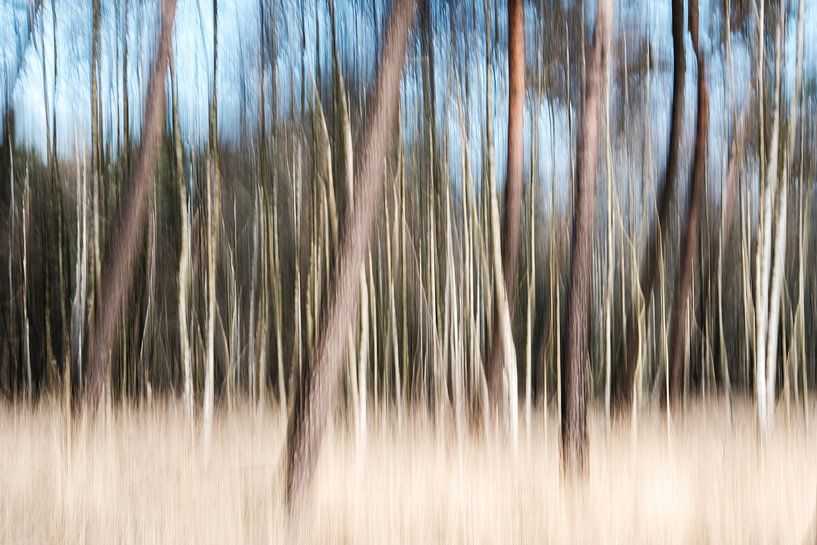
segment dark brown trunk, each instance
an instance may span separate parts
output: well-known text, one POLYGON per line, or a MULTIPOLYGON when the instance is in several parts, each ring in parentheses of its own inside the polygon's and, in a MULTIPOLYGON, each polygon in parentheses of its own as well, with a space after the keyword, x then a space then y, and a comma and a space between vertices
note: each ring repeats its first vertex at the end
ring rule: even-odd
POLYGON ((689 297, 693 281, 695 257, 698 251, 698 244, 700 212, 706 181, 706 158, 708 131, 709 97, 706 79, 706 58, 699 46, 698 37, 698 7, 697 0, 691 0, 689 18, 693 44, 698 64, 698 97, 696 131, 692 176, 685 230, 683 235, 679 277, 676 288, 671 326, 670 351, 670 396, 675 399, 679 398, 683 374, 684 346, 688 333, 686 321, 689 297))
POLYGON ((97 326, 89 348, 87 371, 87 386, 84 396, 84 405, 91 410, 96 409, 103 400, 102 395, 111 372, 111 353, 114 345, 115 329, 119 323, 123 302, 128 298, 133 278, 134 266, 144 229, 146 206, 162 135, 165 100, 165 78, 177 0, 164 0, 162 6, 162 24, 160 41, 149 83, 142 127, 142 136, 131 181, 121 202, 112 234, 109 241, 103 273, 99 311, 97 326))
MULTIPOLYGON (((684 120, 684 96, 686 65, 684 45, 684 0, 672 0, 672 25, 674 57, 673 91, 671 121, 665 178, 658 200, 658 221, 650 233, 647 245, 648 253, 645 267, 641 275, 641 286, 647 307, 650 303, 654 290, 656 276, 667 239, 670 204, 674 195, 680 168, 680 157, 684 120)), ((628 322, 628 329, 626 337, 629 341, 627 346, 621 345, 618 360, 621 364, 614 370, 613 385, 614 406, 618 411, 627 408, 632 400, 633 386, 640 341, 637 328, 638 320, 633 316, 628 322)))
POLYGON ((331 411, 334 406, 341 374, 349 324, 354 322, 359 296, 359 276, 377 215, 383 202, 382 162, 390 147, 409 32, 413 19, 415 0, 396 0, 386 32, 382 58, 379 63, 371 102, 368 108, 360 149, 360 155, 355 162, 355 196, 354 213, 344 215, 345 226, 341 231, 340 245, 333 271, 334 282, 329 291, 325 317, 319 334, 317 347, 301 378, 289 421, 285 460, 286 466, 285 499, 291 510, 297 505, 312 477, 323 434, 331 411))
POLYGON ((593 41, 577 145, 577 167, 575 185, 575 203, 573 223, 572 257, 569 280, 567 333, 564 370, 562 376, 563 383, 561 433, 563 464, 566 471, 583 470, 586 462, 587 428, 587 376, 589 303, 592 260, 593 232, 596 201, 596 185, 599 154, 600 128, 606 91, 610 44, 613 22, 613 0, 598 0, 593 41))
MULTIPOLYGON (((524 140, 525 65, 524 5, 522 0, 509 0, 508 7, 509 30, 508 59, 509 83, 509 97, 507 167, 507 173, 504 199, 505 211, 502 240, 502 266, 509 313, 512 322, 517 289, 518 257, 522 195, 524 140)), ((492 345, 488 373, 489 394, 492 406, 496 407, 501 397, 501 382, 503 363, 502 330, 499 326, 501 311, 497 302, 494 312, 494 322, 492 345)))

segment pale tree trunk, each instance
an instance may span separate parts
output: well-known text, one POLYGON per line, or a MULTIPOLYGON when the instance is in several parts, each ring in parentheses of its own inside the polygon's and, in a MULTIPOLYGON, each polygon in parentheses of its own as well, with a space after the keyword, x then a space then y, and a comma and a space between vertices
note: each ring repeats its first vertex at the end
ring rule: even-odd
POLYGON ((217 93, 218 44, 217 40, 218 22, 217 0, 213 0, 213 36, 214 40, 213 57, 213 76, 210 100, 209 123, 209 150, 207 162, 207 267, 207 332, 203 402, 203 443, 208 446, 212 428, 212 421, 214 408, 215 352, 215 324, 218 310, 216 284, 221 215, 221 194, 219 164, 218 160, 217 93))
POLYGON ((605 158, 607 182, 606 193, 607 218, 606 227, 606 271, 604 285, 605 322, 604 326, 605 346, 605 416, 609 426, 612 398, 612 325, 613 315, 612 306, 614 283, 615 246, 613 240, 613 195, 616 190, 613 178, 614 174, 612 162, 612 150, 610 134, 610 108, 608 99, 605 109, 605 158))
POLYGON ((494 274, 494 295, 496 314, 493 325, 494 329, 494 336, 498 341, 495 346, 502 350, 498 357, 502 364, 499 368, 501 373, 498 379, 501 398, 495 403, 505 405, 503 417, 505 427, 510 433, 512 446, 515 450, 518 443, 518 415, 517 392, 516 352, 512 336, 512 326, 507 295, 504 282, 498 271, 501 271, 499 213, 497 200, 495 191, 491 191, 491 214, 492 264, 497 274, 494 274))
POLYGON ((773 422, 776 397, 777 351, 782 296, 783 280, 785 272, 786 237, 787 217, 787 187, 786 170, 784 166, 783 183, 778 197, 775 232, 773 267, 771 273, 769 320, 767 355, 766 413, 767 421, 767 432, 769 431, 773 422))
MULTIPOLYGON (((768 377, 769 376, 768 363, 770 328, 775 327, 769 322, 770 314, 770 301, 773 227, 773 209, 777 187, 777 167, 779 132, 780 90, 782 46, 781 26, 778 20, 775 32, 775 74, 774 107, 772 114, 772 130, 769 145, 769 163, 766 169, 766 179, 761 194, 760 211, 761 221, 757 255, 756 294, 756 350, 755 387, 757 415, 759 428, 763 436, 769 435, 770 427, 768 377)), ((759 65, 759 70, 763 71, 763 66, 759 65)), ((771 399, 775 395, 772 390, 771 399)))
MULTIPOLYGON (((354 409, 357 447, 361 452, 366 441, 367 429, 367 368, 369 336, 368 299, 366 273, 365 266, 360 272, 360 290, 361 298, 360 337, 356 362, 354 345, 350 351, 350 378, 352 382, 353 398, 356 405, 354 409)), ((334 0, 329 0, 329 7, 331 23, 332 53, 336 111, 339 112, 342 150, 342 169, 346 194, 346 216, 354 214, 354 156, 349 108, 340 58, 337 46, 337 31, 335 15, 334 0)), ((330 204, 333 208, 332 218, 334 227, 333 232, 333 249, 337 248, 337 215, 333 197, 330 204)), ((325 123, 323 129, 327 154, 331 153, 325 123)), ((330 176, 328 185, 332 186, 331 175, 331 154, 326 167, 330 176)), ((332 196, 335 192, 330 186, 332 196)))
POLYGON ((360 454, 364 451, 367 435, 367 411, 368 407, 367 394, 367 369, 369 357, 369 295, 367 287, 366 267, 362 267, 359 276, 360 288, 360 336, 359 340, 357 382, 358 398, 358 404, 356 428, 357 447, 360 454))
POLYGON ((51 287, 52 281, 49 260, 51 252, 51 221, 53 212, 55 208, 56 190, 56 159, 52 144, 51 121, 48 96, 47 71, 44 36, 45 32, 45 15, 43 11, 42 24, 42 30, 40 34, 40 48, 42 67, 42 84, 46 129, 46 145, 47 165, 49 173, 49 183, 47 191, 47 205, 44 211, 43 246, 42 254, 44 273, 44 303, 45 333, 46 365, 46 386, 57 382, 58 374, 53 344, 51 314, 51 287))
POLYGON ((22 279, 23 339, 24 346, 23 350, 25 369, 26 391, 26 398, 30 401, 33 395, 33 381, 30 343, 30 325, 28 311, 28 251, 27 253, 31 197, 30 192, 28 167, 26 167, 26 172, 24 178, 24 186, 22 200, 22 279))
POLYGON ((496 232, 494 243, 496 252, 501 252, 502 260, 495 268, 497 277, 504 282, 505 302, 499 295, 499 291, 495 291, 494 326, 488 373, 489 395, 493 409, 497 410, 501 399, 515 407, 507 407, 509 416, 516 413, 517 393, 515 388, 507 389, 516 383, 517 372, 512 327, 516 295, 521 214, 524 143, 525 59, 524 0, 508 0, 509 39, 508 48, 509 101, 507 156, 507 173, 505 189, 505 213, 502 240, 496 232))
POLYGON ((532 347, 533 343, 533 327, 535 307, 536 268, 535 233, 536 229, 535 212, 536 207, 535 174, 535 160, 534 151, 536 143, 536 131, 533 130, 531 140, 530 159, 529 204, 528 218, 529 224, 529 244, 527 288, 526 350, 525 387, 525 412, 526 440, 530 443, 532 429, 533 381, 532 373, 533 361, 532 347))
POLYGON ((272 208, 267 213, 267 221, 272 224, 272 231, 270 239, 268 252, 272 255, 272 272, 274 276, 272 290, 275 325, 275 335, 276 351, 278 400, 281 411, 282 418, 286 416, 287 408, 286 375, 284 370, 283 337, 282 287, 280 259, 278 218, 272 212, 278 210, 278 185, 274 179, 273 184, 272 208))
MULTIPOLYGON (((782 186, 777 197, 773 255, 773 267, 771 277, 768 324, 768 340, 766 350, 767 357, 766 366, 766 392, 765 407, 765 423, 761 422, 763 431, 768 434, 773 423, 776 397, 777 357, 778 334, 780 327, 780 309, 786 260, 788 204, 788 173, 794 157, 795 136, 799 119, 799 99, 802 83, 802 69, 804 42, 804 0, 800 0, 798 7, 797 42, 794 92, 790 100, 789 117, 789 129, 785 151, 782 175, 782 186)), ((770 149, 770 165, 769 176, 777 176, 776 162, 778 151, 775 147, 770 149)), ((775 121, 779 118, 781 85, 778 80, 775 101, 775 121)), ((777 51, 777 71, 781 72, 780 61, 781 51, 777 51)), ((773 125, 773 131, 780 129, 777 121, 773 125)), ((772 134, 772 143, 776 143, 776 134, 772 134)), ((777 185, 778 181, 768 185, 777 185)))
MULTIPOLYGON (((72 305, 71 330, 73 359, 77 364, 77 383, 82 385, 82 366, 84 361, 87 287, 88 241, 87 225, 88 221, 87 204, 87 180, 84 163, 80 168, 80 162, 77 156, 76 161, 77 168, 76 179, 77 205, 76 212, 77 221, 76 226, 76 239, 75 286, 72 305)), ((66 388, 72 393, 73 386, 69 384, 66 388)), ((70 395, 72 401, 76 398, 70 395)))
POLYGON ((587 429, 587 378, 589 302, 594 223, 596 200, 596 183, 599 158, 600 130, 599 122, 602 118, 609 64, 611 38, 613 29, 614 0, 598 0, 596 10, 593 41, 586 85, 578 143, 573 226, 572 257, 569 282, 567 338, 565 354, 565 368, 562 376, 564 394, 562 400, 561 433, 563 464, 569 470, 583 470, 586 463, 587 429))
POLYGON ((397 106, 402 69, 414 12, 414 0, 397 0, 393 5, 381 61, 378 67, 371 104, 367 113, 363 136, 359 148, 361 152, 355 173, 356 187, 355 213, 345 215, 334 271, 335 282, 329 290, 325 319, 319 332, 317 347, 300 381, 289 423, 286 450, 285 497, 290 509, 294 508, 302 497, 314 471, 318 452, 331 410, 334 406, 344 358, 344 349, 350 316, 356 315, 360 286, 359 277, 382 199, 383 186, 382 173, 382 159, 389 149, 397 106))
POLYGON ((100 298, 99 318, 90 347, 88 363, 88 386, 84 396, 86 406, 93 411, 102 401, 102 395, 110 373, 110 357, 119 316, 131 287, 137 254, 143 232, 147 200, 153 177, 153 172, 161 141, 165 100, 165 82, 176 4, 176 0, 163 0, 162 5, 162 19, 160 40, 150 79, 142 126, 142 136, 128 193, 123 196, 112 236, 102 285, 104 297, 100 298))
POLYGON ((336 98, 335 104, 340 115, 341 138, 343 154, 343 169, 346 191, 347 213, 351 212, 351 207, 354 201, 354 170, 353 145, 348 101, 344 81, 336 40, 336 30, 334 0, 329 0, 331 24, 333 66, 335 93, 336 98))
POLYGON ((170 65, 170 70, 172 82, 172 112, 174 155, 178 189, 181 230, 181 248, 179 260, 178 285, 178 300, 180 351, 183 380, 183 400, 190 426, 192 426, 194 409, 192 369, 192 360, 188 313, 192 263, 191 256, 191 229, 187 190, 184 172, 183 153, 178 112, 178 82, 176 78, 174 63, 171 52, 170 65))
MULTIPOLYGON (((99 115, 98 86, 98 70, 100 12, 99 0, 93 0, 92 5, 92 52, 90 78, 91 82, 91 127, 92 131, 91 154, 91 164, 92 184, 91 188, 92 210, 92 241, 91 258, 93 263, 91 279, 91 292, 89 308, 89 319, 88 323, 91 337, 99 335, 96 331, 98 321, 97 316, 99 312, 102 277, 101 276, 101 259, 99 215, 99 182, 101 162, 99 156, 99 144, 98 119, 99 115)), ((109 369, 102 379, 106 388, 108 387, 109 369)), ((106 359, 110 358, 110 352, 101 356, 106 359)), ((89 362, 87 369, 91 370, 93 363, 89 362)), ((89 352, 89 357, 94 357, 93 352, 89 352)), ((113 346, 113 338, 109 343, 113 346)), ((92 343, 88 350, 93 349, 92 343)), ((112 319, 119 315, 117 312, 112 319)), ((91 381, 96 380, 90 376, 91 381)))
POLYGON ((706 57, 699 44, 698 13, 698 0, 691 0, 689 7, 690 32, 698 66, 697 90, 698 94, 696 133, 691 184, 687 209, 687 215, 681 250, 679 278, 676 286, 670 343, 670 397, 678 399, 681 393, 684 351, 682 347, 686 346, 688 339, 687 315, 691 313, 688 304, 694 278, 694 269, 695 259, 698 252, 700 217, 706 183, 706 161, 709 118, 709 94, 706 78, 706 57))

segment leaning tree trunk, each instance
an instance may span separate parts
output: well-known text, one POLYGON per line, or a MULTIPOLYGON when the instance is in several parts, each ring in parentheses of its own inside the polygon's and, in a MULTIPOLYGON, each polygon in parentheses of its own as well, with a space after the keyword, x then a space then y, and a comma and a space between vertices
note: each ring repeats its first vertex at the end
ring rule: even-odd
POLYGON ((375 80, 372 101, 367 112, 361 144, 359 160, 355 161, 355 212, 344 216, 339 247, 334 269, 335 284, 330 287, 325 317, 318 335, 318 343, 300 381, 289 422, 286 451, 285 499, 292 509, 301 497, 313 474, 322 437, 330 412, 334 406, 341 372, 348 325, 356 313, 359 300, 359 277, 378 212, 383 199, 382 161, 388 151, 399 95, 399 88, 410 28, 413 20, 415 0, 396 0, 385 37, 385 44, 375 80))
POLYGON ((597 168, 599 159, 600 125, 606 92, 610 44, 613 25, 613 0, 599 0, 597 4, 590 64, 588 68, 580 132, 578 136, 573 227, 572 256, 569 288, 567 338, 564 372, 562 376, 563 386, 561 429, 563 464, 566 469, 582 470, 585 466, 587 435, 586 425, 588 336, 589 304, 596 191, 597 168))
POLYGON ((698 65, 698 94, 696 139, 694 151, 693 168, 685 231, 683 237, 679 279, 676 286, 670 348, 670 396, 677 399, 680 392, 682 377, 683 348, 688 332, 686 326, 687 322, 688 302, 694 274, 694 263, 698 248, 699 222, 706 181, 706 159, 708 132, 709 96, 706 80, 706 57, 699 44, 698 29, 698 0, 691 0, 689 7, 689 21, 693 45, 698 65))
MULTIPOLYGON (((658 201, 658 219, 649 236, 647 247, 649 252, 641 278, 641 288, 644 294, 646 305, 650 304, 660 263, 667 238, 670 206, 680 172, 680 154, 684 123, 684 98, 686 63, 684 44, 684 0, 672 0, 672 28, 674 57, 672 110, 665 177, 658 201)), ((620 410, 626 408, 632 400, 634 380, 641 340, 637 330, 638 319, 628 320, 629 329, 625 338, 629 340, 628 346, 622 344, 619 360, 622 366, 614 376, 613 394, 615 407, 620 410)))
POLYGON ((162 4, 162 18, 161 35, 149 83, 142 127, 142 134, 132 180, 121 202, 119 211, 114 217, 118 218, 110 240, 104 272, 97 325, 91 342, 87 368, 88 383, 84 398, 84 405, 93 411, 100 404, 105 386, 110 373, 110 364, 115 332, 122 310, 122 306, 130 291, 137 254, 143 232, 147 199, 153 177, 153 170, 158 154, 162 136, 165 101, 165 77, 177 0, 164 0, 162 4))
POLYGON ((517 282, 521 206, 524 144, 524 115, 525 85, 524 10, 523 0, 509 0, 508 7, 509 31, 508 57, 509 87, 508 141, 507 146, 507 174, 505 190, 505 214, 501 250, 502 256, 501 269, 496 272, 504 276, 505 300, 497 294, 494 306, 494 322, 492 345, 488 373, 488 383, 491 405, 495 410, 502 402, 510 405, 516 403, 516 392, 512 391, 510 374, 517 374, 515 357, 509 357, 516 352, 513 346, 505 347, 514 343, 509 331, 512 324, 517 282), (507 321, 507 327, 502 326, 507 321))

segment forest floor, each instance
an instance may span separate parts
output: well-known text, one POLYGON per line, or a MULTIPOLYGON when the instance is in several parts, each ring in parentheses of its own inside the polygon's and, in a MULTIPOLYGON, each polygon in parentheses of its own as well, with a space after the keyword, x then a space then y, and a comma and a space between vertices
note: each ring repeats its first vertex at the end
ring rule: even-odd
POLYGON ((298 523, 286 524, 281 499, 281 461, 285 424, 278 411, 241 408, 219 411, 209 449, 192 439, 180 405, 154 404, 151 408, 119 409, 92 426, 74 422, 70 431, 58 404, 42 403, 27 409, 0 404, 0 542, 19 544, 137 543, 141 544, 230 543, 540 543, 813 543, 817 482, 817 411, 812 403, 807 424, 802 411, 779 404, 777 426, 763 448, 759 445, 751 403, 742 403, 730 414, 723 402, 695 405, 674 418, 668 434, 666 414, 658 409, 641 411, 635 429, 630 419, 609 429, 601 412, 591 415, 589 471, 581 480, 566 479, 561 473, 557 419, 537 410, 528 439, 524 424, 516 453, 507 439, 462 433, 422 415, 406 416, 400 426, 393 415, 370 412, 370 430, 362 448, 346 424, 334 424, 325 439, 313 487, 298 523))

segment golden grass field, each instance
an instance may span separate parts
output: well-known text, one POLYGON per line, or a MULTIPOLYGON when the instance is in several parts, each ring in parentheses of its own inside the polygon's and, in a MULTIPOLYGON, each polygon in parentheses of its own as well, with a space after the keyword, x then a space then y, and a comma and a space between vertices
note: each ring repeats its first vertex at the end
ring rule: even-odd
POLYGON ((58 405, 42 403, 32 410, 0 406, 0 542, 18 544, 74 544, 287 543, 629 543, 812 543, 817 489, 817 415, 812 407, 808 428, 801 412, 787 420, 782 406, 773 437, 760 448, 750 403, 735 408, 731 420, 723 403, 689 408, 683 417, 675 416, 668 435, 665 413, 657 410, 640 414, 636 434, 629 420, 609 431, 601 414, 591 416, 589 473, 580 482, 563 478, 560 468, 557 420, 537 412, 529 441, 523 432, 516 455, 506 439, 460 434, 421 415, 406 418, 399 429, 395 417, 374 414, 365 448, 360 450, 347 426, 336 424, 325 440, 314 485, 298 521, 288 523, 282 507, 280 462, 285 426, 278 411, 239 408, 219 413, 209 450, 192 439, 180 406, 156 404, 151 408, 119 409, 92 427, 75 422, 70 434, 58 405))

